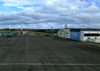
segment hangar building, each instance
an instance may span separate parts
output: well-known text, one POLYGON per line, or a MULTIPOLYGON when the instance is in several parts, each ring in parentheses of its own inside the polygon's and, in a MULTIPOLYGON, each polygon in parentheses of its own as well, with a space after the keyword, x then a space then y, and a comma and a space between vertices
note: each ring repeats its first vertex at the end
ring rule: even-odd
POLYGON ((70 29, 62 29, 58 31, 58 37, 65 38, 65 39, 70 38, 70 29))
POLYGON ((100 42, 100 29, 75 29, 71 28, 73 29, 63 29, 58 31, 58 37, 69 38, 73 40, 82 41, 96 42, 100 42), (68 30, 70 31, 67 31, 68 30))

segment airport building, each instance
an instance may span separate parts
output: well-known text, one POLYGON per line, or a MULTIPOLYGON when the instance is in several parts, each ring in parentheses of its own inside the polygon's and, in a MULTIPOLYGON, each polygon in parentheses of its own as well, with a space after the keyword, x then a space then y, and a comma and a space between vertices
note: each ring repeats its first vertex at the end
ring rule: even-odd
POLYGON ((62 29, 58 31, 58 37, 65 38, 66 39, 70 38, 70 29, 62 29))
POLYGON ((69 38, 73 40, 82 41, 96 42, 98 42, 96 43, 100 42, 100 29, 61 29, 63 30, 59 30, 58 33, 58 37, 67 38, 69 38), (69 31, 68 32, 68 30, 69 30, 69 31))

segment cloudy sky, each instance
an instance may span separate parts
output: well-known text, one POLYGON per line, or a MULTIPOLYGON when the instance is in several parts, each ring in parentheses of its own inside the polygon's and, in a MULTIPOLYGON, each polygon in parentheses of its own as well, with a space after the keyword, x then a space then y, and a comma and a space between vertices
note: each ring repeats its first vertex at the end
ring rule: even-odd
POLYGON ((64 25, 67 24, 69 28, 100 28, 100 0, 0 0, 0 28, 22 28, 39 29, 50 29, 51 27, 56 28, 64 28, 64 25))

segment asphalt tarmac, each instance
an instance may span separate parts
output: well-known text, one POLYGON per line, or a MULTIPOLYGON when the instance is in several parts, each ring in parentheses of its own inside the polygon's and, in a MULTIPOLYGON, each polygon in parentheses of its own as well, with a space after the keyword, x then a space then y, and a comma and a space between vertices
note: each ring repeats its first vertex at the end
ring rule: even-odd
POLYGON ((49 37, 36 35, 21 35, 23 36, 9 37, 0 37, 0 71, 100 71, 100 51, 95 49, 91 49, 97 47, 96 45, 89 44, 89 43, 73 41, 71 40, 65 40, 65 39, 49 37))

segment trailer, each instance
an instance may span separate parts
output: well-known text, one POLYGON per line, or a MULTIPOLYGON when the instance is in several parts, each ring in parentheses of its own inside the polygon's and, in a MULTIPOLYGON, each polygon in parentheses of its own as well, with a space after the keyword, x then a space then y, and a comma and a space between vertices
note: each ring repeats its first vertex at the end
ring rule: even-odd
POLYGON ((17 33, 15 33, 6 32, 2 33, 2 36, 5 37, 10 37, 17 36, 17 33))

